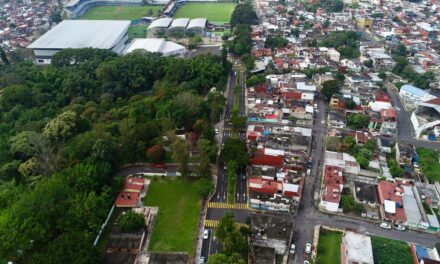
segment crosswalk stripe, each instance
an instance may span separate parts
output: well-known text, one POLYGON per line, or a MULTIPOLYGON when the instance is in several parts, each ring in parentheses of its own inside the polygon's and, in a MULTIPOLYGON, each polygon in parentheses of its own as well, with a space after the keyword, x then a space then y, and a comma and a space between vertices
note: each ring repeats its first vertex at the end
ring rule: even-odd
POLYGON ((236 203, 232 204, 220 202, 209 202, 208 205, 209 208, 215 208, 232 209, 248 209, 248 204, 246 203, 236 203))
MULTIPOLYGON (((204 221, 204 226, 207 227, 211 227, 213 228, 218 227, 219 223, 219 221, 215 220, 208 219, 204 221)), ((242 223, 237 223, 237 222, 235 223, 239 226, 247 226, 246 224, 242 223)))

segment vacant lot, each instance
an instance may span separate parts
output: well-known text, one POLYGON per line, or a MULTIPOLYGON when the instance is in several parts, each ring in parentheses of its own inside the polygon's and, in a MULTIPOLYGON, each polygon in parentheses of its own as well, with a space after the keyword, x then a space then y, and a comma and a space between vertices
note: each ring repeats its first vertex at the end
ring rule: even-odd
POLYGON ((146 25, 137 25, 135 26, 130 26, 128 30, 128 36, 130 39, 137 38, 145 38, 147 34, 147 30, 148 26, 146 25))
POLYGON ((235 7, 236 3, 188 3, 178 9, 174 15, 174 18, 207 18, 210 22, 225 23, 229 23, 231 15, 235 7))
MULTIPOLYGON (((149 206, 159 206, 158 216, 154 225, 152 237, 150 243, 150 250, 154 252, 186 252, 192 256, 194 249, 194 245, 201 205, 202 190, 205 186, 205 179, 195 181, 191 181, 180 178, 174 179, 162 179, 158 177, 152 180, 147 193, 145 204, 149 206)), ((206 180, 209 186, 210 182, 206 180)))
POLYGON ((322 229, 320 232, 319 243, 318 241, 317 262, 319 264, 339 264, 341 261, 341 251, 342 233, 337 231, 333 231, 322 229))
POLYGON ((413 260, 409 245, 402 241, 398 241, 376 236, 371 237, 373 251, 374 263, 379 264, 413 264, 413 260))
POLYGON ((89 9, 80 19, 105 20, 131 20, 140 19, 141 17, 157 15, 159 11, 164 7, 161 6, 103 6, 95 7, 89 9))
POLYGON ((440 181, 440 172, 439 153, 436 151, 431 149, 421 148, 417 148, 417 152, 419 157, 419 162, 422 168, 423 172, 423 173, 430 183, 433 183, 437 181, 440 181))

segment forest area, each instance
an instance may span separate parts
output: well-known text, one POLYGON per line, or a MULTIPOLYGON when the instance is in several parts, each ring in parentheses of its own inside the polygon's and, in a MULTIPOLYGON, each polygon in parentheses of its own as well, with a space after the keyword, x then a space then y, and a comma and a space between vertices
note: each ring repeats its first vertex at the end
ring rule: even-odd
POLYGON ((51 66, 39 67, 27 62, 0 66, 0 263, 71 263, 74 258, 76 263, 101 263, 101 253, 93 245, 93 241, 114 200, 115 195, 121 187, 122 179, 113 175, 113 171, 122 165, 133 162, 148 162, 159 163, 173 161, 181 164, 182 171, 191 158, 198 159, 200 164, 200 175, 208 177, 210 172, 208 168, 215 157, 216 148, 212 124, 218 121, 226 100, 222 94, 231 67, 225 58, 205 54, 191 59, 164 58, 157 54, 137 52, 121 57, 105 50, 81 49, 61 51, 54 56, 51 66), (186 143, 175 135, 176 129, 197 133, 199 157, 190 157, 185 147, 186 143))

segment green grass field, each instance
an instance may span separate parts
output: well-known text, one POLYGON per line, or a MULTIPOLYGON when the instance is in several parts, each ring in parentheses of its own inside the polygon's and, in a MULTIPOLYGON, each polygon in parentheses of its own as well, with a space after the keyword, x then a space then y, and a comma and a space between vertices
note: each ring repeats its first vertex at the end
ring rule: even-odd
POLYGON ((419 163, 422 167, 423 173, 430 183, 433 183, 437 181, 440 181, 440 171, 439 154, 437 151, 430 149, 422 148, 420 147, 416 149, 419 156, 419 163))
POLYGON ((144 38, 146 37, 148 25, 137 25, 135 26, 130 26, 128 30, 128 35, 129 39, 138 38, 144 38))
POLYGON ((229 23, 231 15, 236 5, 235 3, 188 3, 179 8, 174 15, 174 18, 207 18, 210 22, 225 23, 229 23))
POLYGON ((201 203, 201 196, 197 186, 198 182, 191 182, 182 178, 174 179, 166 179, 156 178, 152 180, 147 193, 145 203, 148 206, 159 206, 158 216, 153 227, 153 233, 150 242, 149 249, 154 252, 186 252, 190 255, 193 255, 194 249, 195 239, 200 212, 201 203))
POLYGON ((316 264, 340 264, 341 260, 341 250, 342 234, 341 232, 333 231, 322 229, 320 232, 319 242, 318 243, 317 257, 316 264))
POLYGON ((162 10, 163 6, 101 6, 95 7, 89 9, 80 19, 103 20, 133 20, 138 19, 145 16, 154 16, 158 14, 158 11, 162 10), (151 10, 151 12, 148 11, 151 10))

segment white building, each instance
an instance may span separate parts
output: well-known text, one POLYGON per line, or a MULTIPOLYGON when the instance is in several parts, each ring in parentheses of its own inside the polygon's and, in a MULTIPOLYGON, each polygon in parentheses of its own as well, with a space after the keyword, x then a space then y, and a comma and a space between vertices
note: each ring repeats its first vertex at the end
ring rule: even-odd
POLYGON ((400 90, 399 94, 406 108, 409 110, 415 109, 420 103, 426 101, 436 98, 436 97, 430 94, 426 91, 411 85, 403 85, 400 90))
POLYGON ((86 48, 108 49, 120 55, 125 48, 128 37, 127 34, 128 29, 131 23, 130 21, 90 20, 64 20, 27 47, 33 50, 35 55, 37 64, 50 64, 53 55, 64 49, 71 48, 75 49, 86 48))
POLYGON ((373 253, 371 241, 370 237, 362 234, 355 233, 350 231, 346 231, 342 239, 341 251, 341 264, 356 264, 360 263, 365 264, 374 264, 373 253))
POLYGON ((135 38, 128 46, 124 52, 124 54, 130 53, 134 51, 139 49, 154 53, 160 53, 164 56, 184 57, 187 49, 183 46, 170 41, 166 41, 165 39, 159 38, 144 38, 146 39, 135 38))
POLYGON ((336 62, 339 62, 341 54, 340 56, 340 54, 337 50, 333 49, 329 49, 327 52, 327 54, 331 61, 332 60, 336 62))
POLYGON ((440 132, 439 128, 440 124, 440 98, 436 98, 427 101, 418 103, 417 109, 412 113, 411 118, 411 122, 417 137, 420 137, 424 132, 429 133, 433 133, 436 137, 440 136, 440 132))

